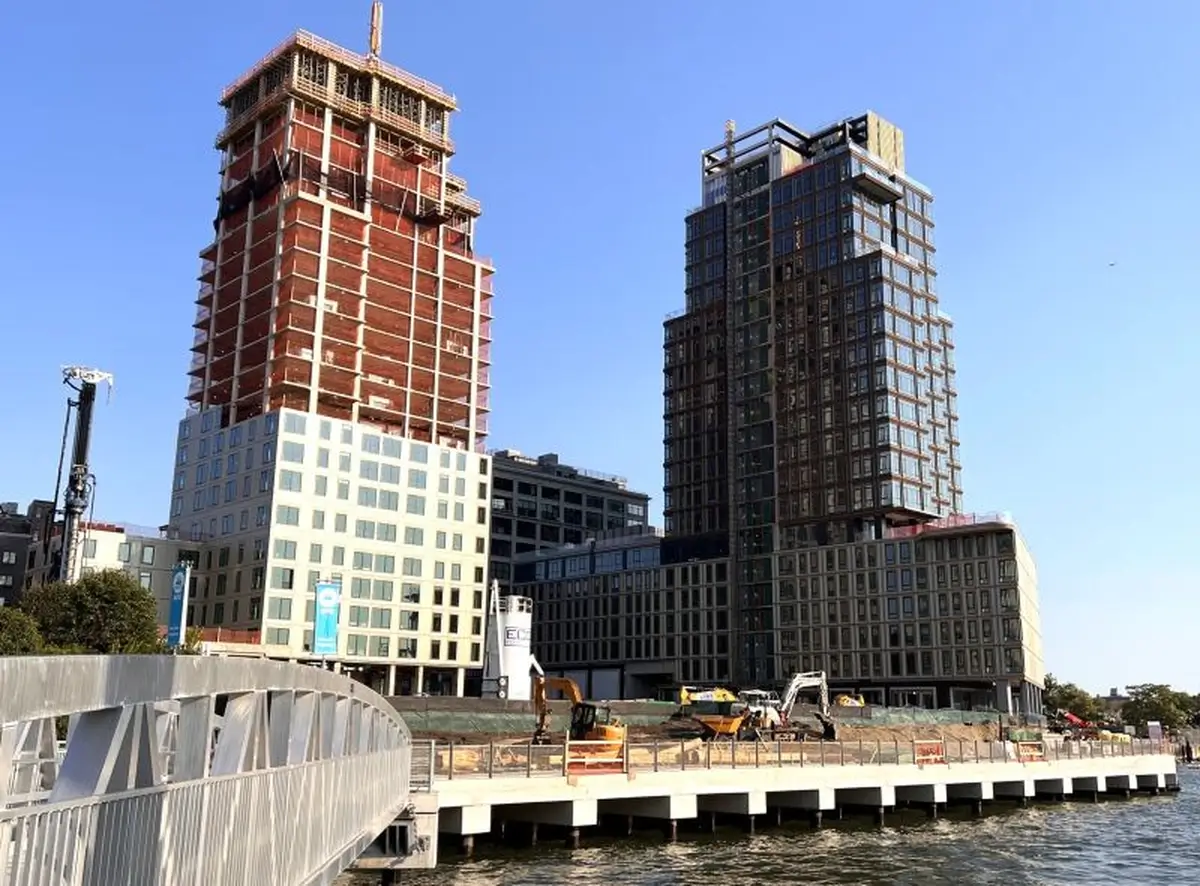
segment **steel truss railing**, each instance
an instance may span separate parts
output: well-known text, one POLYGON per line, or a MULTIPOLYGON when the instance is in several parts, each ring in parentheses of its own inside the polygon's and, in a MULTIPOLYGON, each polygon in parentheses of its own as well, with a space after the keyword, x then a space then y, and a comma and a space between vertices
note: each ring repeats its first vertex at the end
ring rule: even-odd
POLYGON ((65 886, 254 884, 264 886, 331 883, 408 806, 413 745, 407 728, 386 700, 361 684, 316 668, 265 661, 193 656, 65 656, 0 658, 0 883, 65 886))

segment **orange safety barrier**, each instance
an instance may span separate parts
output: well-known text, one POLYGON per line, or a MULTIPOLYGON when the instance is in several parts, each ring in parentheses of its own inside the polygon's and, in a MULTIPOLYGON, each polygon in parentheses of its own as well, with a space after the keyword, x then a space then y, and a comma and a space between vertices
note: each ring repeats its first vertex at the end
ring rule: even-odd
POLYGON ((1045 762, 1045 750, 1042 742, 1016 742, 1016 749, 1018 761, 1022 763, 1033 762, 1045 762))
POLYGON ((929 765, 946 764, 943 741, 914 741, 914 759, 917 766, 929 765))

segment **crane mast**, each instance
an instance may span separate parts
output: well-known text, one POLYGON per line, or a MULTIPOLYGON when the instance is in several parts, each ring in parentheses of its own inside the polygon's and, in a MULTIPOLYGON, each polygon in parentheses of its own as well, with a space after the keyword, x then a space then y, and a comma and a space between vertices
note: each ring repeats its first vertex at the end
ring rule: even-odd
POLYGON ((71 461, 69 465, 63 507, 63 539, 58 579, 62 581, 70 581, 78 575, 78 561, 80 557, 82 519, 88 508, 93 491, 94 479, 90 471, 89 456, 90 440, 97 385, 105 382, 111 391, 114 380, 111 373, 79 366, 66 366, 62 371, 64 384, 78 393, 78 399, 69 403, 76 408, 75 429, 71 461))

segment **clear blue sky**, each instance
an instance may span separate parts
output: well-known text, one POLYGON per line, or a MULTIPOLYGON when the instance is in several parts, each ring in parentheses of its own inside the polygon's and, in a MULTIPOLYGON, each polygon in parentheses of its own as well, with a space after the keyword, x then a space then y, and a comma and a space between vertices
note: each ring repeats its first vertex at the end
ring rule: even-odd
MULTIPOLYGON (((1011 511, 1038 558, 1048 665, 1057 675, 1096 690, 1151 679, 1200 690, 1195 638, 1200 616, 1195 509, 1200 483, 1185 455, 1200 434, 1194 381, 1200 369, 1196 225, 1200 3, 863 2, 854 7, 768 2, 743 6, 701 1, 440 3, 387 0, 384 56, 457 94, 455 167, 484 204, 479 247, 498 264, 492 445, 558 453, 574 463, 626 475, 661 506, 661 320, 682 303, 683 215, 699 201, 698 152, 719 141, 727 117, 746 127, 778 115, 804 128, 873 108, 905 130, 908 170, 937 194, 939 293, 956 329, 967 508, 1011 511)), ((6 48, 0 164, 6 176, 0 227, 0 416, 0 501, 51 495, 64 402, 58 366, 78 362, 116 373, 116 397, 97 417, 94 453, 99 517, 153 525, 166 519, 174 431, 183 408, 198 251, 210 240, 219 160, 211 145, 223 117, 216 101, 221 88, 298 26, 362 50, 367 36, 369 0, 208 0, 204 2, 6 3, 0 17, 6 48)))

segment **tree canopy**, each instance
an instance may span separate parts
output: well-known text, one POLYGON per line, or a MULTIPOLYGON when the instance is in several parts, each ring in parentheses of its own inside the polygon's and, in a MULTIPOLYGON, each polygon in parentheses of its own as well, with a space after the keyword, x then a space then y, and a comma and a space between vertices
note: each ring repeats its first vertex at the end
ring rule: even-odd
POLYGON ((1059 683, 1052 674, 1047 674, 1044 681, 1043 698, 1043 706, 1047 714, 1053 715, 1060 710, 1068 711, 1086 721, 1095 722, 1103 718, 1104 714, 1103 706, 1095 696, 1073 683, 1059 683))
POLYGON ((29 655, 39 653, 43 648, 43 640, 36 623, 28 614, 14 607, 0 606, 0 655, 29 655))
POLYGON ((1121 714, 1125 724, 1142 726, 1149 721, 1159 721, 1165 728, 1176 729, 1189 725, 1198 713, 1197 698, 1187 693, 1173 690, 1169 685, 1148 683, 1128 686, 1129 700, 1124 703, 1121 714))
POLYGON ((35 622, 45 643, 56 651, 76 653, 123 654, 156 653, 164 650, 158 632, 155 598, 133 578, 121 570, 107 570, 86 575, 75 583, 52 583, 26 591, 20 606, 35 622))

